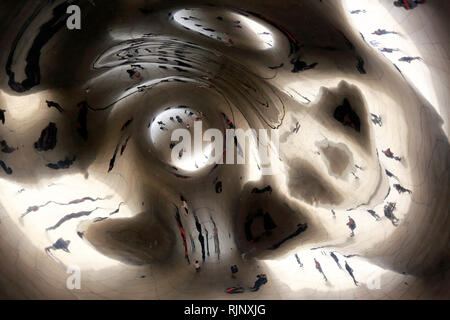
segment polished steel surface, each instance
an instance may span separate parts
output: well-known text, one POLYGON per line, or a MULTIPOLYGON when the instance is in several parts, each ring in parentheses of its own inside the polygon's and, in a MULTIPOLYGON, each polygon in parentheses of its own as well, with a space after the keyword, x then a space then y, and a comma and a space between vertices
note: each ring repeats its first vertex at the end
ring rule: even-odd
POLYGON ((450 299, 449 289, 449 88, 448 1, 430 1, 408 10, 385 0, 354 0, 213 1, 47 1, 1 1, 0 6, 0 118, 0 298, 17 299, 450 299), (234 141, 216 150, 212 141, 200 141, 203 152, 188 152, 170 141, 176 129, 186 129, 195 138, 200 122, 203 131, 223 133, 228 129, 255 129, 277 134, 278 143, 249 139, 247 146, 234 141), (231 153, 248 155, 244 164, 219 164, 207 162, 214 155, 224 160, 231 153), (268 281, 256 292, 249 290, 259 274, 266 274, 268 281), (68 28, 77 11, 66 11, 70 5, 80 9, 79 29, 68 28), (263 164, 256 150, 263 145, 270 162, 263 164), (246 288, 243 293, 231 295, 224 290, 233 286, 246 288), (237 264, 239 272, 231 274, 230 267, 237 264), (201 271, 194 270, 197 260, 201 271))

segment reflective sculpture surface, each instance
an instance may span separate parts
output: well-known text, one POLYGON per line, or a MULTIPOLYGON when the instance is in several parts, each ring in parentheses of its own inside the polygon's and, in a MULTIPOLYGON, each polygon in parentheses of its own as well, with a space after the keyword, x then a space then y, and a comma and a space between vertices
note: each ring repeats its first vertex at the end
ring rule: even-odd
MULTIPOLYGON (((245 299, 326 299, 448 298, 449 183, 448 170, 448 60, 433 60, 420 45, 426 41, 413 35, 399 21, 400 13, 412 18, 440 11, 437 4, 423 4, 407 11, 389 1, 265 1, 118 1, 56 1, 8 2, 0 5, 0 35, 2 76, 0 80, 0 298, 45 299, 225 299, 238 292, 245 299)), ((433 35, 435 43, 448 39, 448 30, 433 35)), ((441 21, 436 17, 434 29, 439 30, 441 21)))

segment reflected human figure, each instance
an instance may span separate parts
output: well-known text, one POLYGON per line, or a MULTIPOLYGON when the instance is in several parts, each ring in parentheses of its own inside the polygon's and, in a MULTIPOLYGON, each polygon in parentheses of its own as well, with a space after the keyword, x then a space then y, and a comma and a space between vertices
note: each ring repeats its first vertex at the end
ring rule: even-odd
MULTIPOLYGON (((176 209, 176 213, 175 217, 183 242, 183 244, 185 252, 185 259, 187 260, 188 264, 190 264, 190 260, 189 257, 187 244, 186 239, 186 234, 183 227, 181 220, 179 211, 178 207, 174 204, 172 205, 174 205, 176 209)), ((195 249, 195 246, 192 247, 195 249)), ((191 236, 191 240, 192 242, 192 238, 191 236)))
POLYGON ((381 117, 376 115, 372 113, 370 113, 371 117, 371 120, 374 125, 379 125, 381 128, 382 124, 381 117))
POLYGON ((393 5, 397 7, 402 7, 407 10, 411 10, 417 7, 419 3, 420 4, 426 3, 425 2, 425 0, 398 0, 393 2, 393 5))
POLYGON ((213 219, 211 217, 211 220, 213 224, 213 237, 214 241, 215 253, 217 254, 219 261, 220 259, 220 248, 219 244, 218 229, 213 219))
POLYGON ((219 181, 215 184, 215 189, 216 193, 221 193, 222 191, 222 183, 223 182, 219 181))
POLYGON ((394 159, 397 161, 401 161, 401 157, 395 156, 390 149, 390 148, 387 149, 382 151, 385 155, 385 156, 389 158, 394 159))
POLYGON ((245 291, 244 288, 240 287, 241 286, 237 286, 235 287, 230 287, 226 289, 225 290, 226 293, 230 294, 243 293, 245 291))
POLYGON ((201 245, 202 255, 202 259, 204 263, 205 260, 205 248, 204 237, 202 233, 202 228, 197 216, 194 212, 194 215, 196 228, 199 234, 198 237, 198 239, 201 245))
POLYGON ((398 181, 399 181, 398 177, 396 176, 388 170, 386 168, 385 170, 385 174, 386 172, 387 176, 395 179, 398 181))
POLYGON ((56 170, 63 169, 67 169, 73 164, 76 159, 76 158, 74 155, 71 160, 69 157, 65 157, 65 159, 63 160, 61 160, 56 163, 50 163, 46 164, 46 167, 56 170))
POLYGON ((331 211, 334 219, 336 219, 336 215, 334 210, 332 208, 331 211))
POLYGON ((11 175, 13 171, 3 160, 0 160, 0 166, 6 174, 11 175))
POLYGON ((365 62, 363 58, 361 57, 357 57, 357 63, 356 67, 359 73, 364 74, 366 74, 367 73, 364 67, 365 62))
POLYGON ((346 260, 345 263, 345 267, 348 273, 349 273, 353 280, 355 285, 358 286, 358 283, 355 278, 353 274, 353 270, 348 264, 346 260))
POLYGON ((399 51, 399 49, 389 48, 383 47, 385 48, 380 49, 381 52, 392 53, 395 51, 399 51))
POLYGON ((301 126, 299 122, 297 121, 295 125, 295 128, 293 130, 294 133, 298 133, 299 130, 301 126))
POLYGON ((314 258, 315 264, 316 269, 321 273, 324 278, 325 281, 327 281, 327 278, 323 271, 319 262, 314 258))
POLYGON ((255 282, 253 287, 249 289, 253 292, 258 291, 262 285, 266 284, 268 282, 267 277, 265 274, 258 274, 257 276, 257 280, 255 282))
POLYGON ((195 242, 191 234, 189 234, 190 238, 192 251, 194 253, 195 251, 196 246, 195 248, 195 242))
POLYGON ((422 60, 422 58, 417 56, 418 57, 402 57, 398 59, 398 61, 410 63, 414 60, 422 60))
POLYGON ((206 243, 207 253, 208 258, 210 256, 209 245, 209 235, 208 230, 205 226, 204 228, 205 232, 206 243))
POLYGON ((186 199, 181 195, 180 194, 180 199, 182 202, 182 207, 183 207, 185 211, 185 215, 188 216, 189 213, 186 199))
POLYGON ((356 224, 354 220, 349 216, 348 215, 349 220, 346 225, 348 226, 351 231, 351 235, 349 236, 353 237, 354 235, 354 231, 356 227, 356 224))
POLYGON ((4 126, 5 123, 5 114, 6 110, 2 109, 0 109, 0 120, 4 126))
POLYGON ((236 277, 235 275, 238 271, 238 267, 237 265, 233 265, 230 267, 231 271, 231 276, 234 280, 236 277))
POLYGON ((300 259, 297 253, 296 252, 295 257, 297 262, 301 268, 303 268, 303 264, 300 259))
POLYGON ((17 149, 9 147, 6 141, 4 140, 3 139, 0 143, 1 148, 1 152, 6 153, 12 153, 17 149))
POLYGON ((384 29, 378 29, 373 32, 372 33, 372 34, 381 36, 379 35, 394 34, 398 34, 397 32, 393 31, 388 31, 384 29))
POLYGON ((350 11, 350 14, 355 14, 366 13, 366 10, 356 9, 358 10, 354 10, 350 11))
POLYGON ((130 79, 137 80, 141 80, 142 78, 142 77, 140 73, 136 68, 131 68, 133 69, 129 69, 125 71, 128 73, 130 79))
POLYGON ((376 213, 374 210, 369 209, 369 210, 366 211, 369 212, 376 220, 377 221, 381 220, 381 217, 377 214, 376 213))
POLYGON ((406 192, 410 194, 412 193, 412 191, 403 187, 399 184, 395 184, 393 185, 396 190, 401 194, 405 192, 406 192))
POLYGON ((313 63, 308 65, 305 61, 302 61, 298 58, 294 59, 293 59, 289 62, 294 66, 291 72, 295 73, 308 70, 311 69, 312 69, 319 63, 313 63))
POLYGON ((394 226, 397 226, 398 224, 399 219, 393 214, 393 212, 395 209, 396 203, 388 202, 389 203, 384 206, 384 215, 391 221, 394 226))
POLYGON ((197 273, 200 272, 201 268, 198 260, 196 260, 194 264, 195 270, 197 273))
POLYGON ((59 238, 53 245, 46 248, 45 247, 45 252, 50 253, 50 250, 62 250, 68 253, 70 253, 68 247, 70 243, 70 240, 64 240, 63 238, 59 238))
POLYGON ((57 109, 60 113, 63 113, 64 110, 63 109, 59 104, 53 101, 46 100, 46 105, 47 103, 48 108, 52 108, 52 107, 57 109))
POLYGON ((330 255, 334 260, 340 269, 342 269, 341 265, 340 265, 338 257, 333 253, 335 252, 331 252, 330 255))
POLYGON ((179 160, 183 157, 184 149, 182 149, 179 151, 178 158, 179 160))

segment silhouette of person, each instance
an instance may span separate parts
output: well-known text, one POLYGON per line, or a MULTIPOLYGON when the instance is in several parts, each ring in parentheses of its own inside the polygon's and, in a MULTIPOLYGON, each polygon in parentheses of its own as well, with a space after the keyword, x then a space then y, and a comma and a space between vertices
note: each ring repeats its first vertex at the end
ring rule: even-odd
POLYGON ((294 73, 307 70, 312 69, 319 63, 313 63, 308 65, 305 61, 302 61, 298 58, 291 60, 291 64, 295 67, 290 71, 294 73))
POLYGON ((327 281, 327 278, 324 273, 319 262, 314 258, 315 264, 316 269, 323 275, 325 281, 327 281))
POLYGON ((6 110, 0 109, 0 120, 4 126, 5 123, 5 114, 6 110))
POLYGON ((70 157, 65 157, 65 159, 63 160, 61 160, 56 163, 48 163, 46 166, 50 168, 55 170, 62 169, 66 169, 70 167, 74 162, 76 159, 76 157, 74 155, 72 159, 68 158, 70 157))
POLYGON ((61 113, 63 112, 63 108, 57 103, 53 101, 50 101, 46 100, 46 103, 49 108, 55 107, 53 108, 55 108, 61 113))
POLYGON ((371 121, 374 123, 372 124, 379 125, 381 128, 382 124, 381 117, 376 115, 372 113, 370 113, 371 115, 371 121))
POLYGON ((359 73, 364 74, 366 74, 367 73, 364 67, 365 62, 362 57, 357 57, 357 63, 356 67, 359 73))
POLYGON ((242 293, 244 292, 244 288, 238 286, 236 287, 230 287, 226 289, 225 290, 226 293, 231 294, 242 293))
POLYGON ((420 57, 402 57, 398 59, 398 60, 402 62, 406 62, 410 63, 414 60, 422 60, 422 58, 420 57))
POLYGON ((381 52, 392 53, 394 51, 399 51, 399 49, 387 48, 383 47, 385 48, 380 49, 381 52))
POLYGON ((49 253, 51 249, 52 250, 62 250, 68 253, 70 253, 68 247, 70 243, 70 240, 64 240, 63 238, 59 238, 53 245, 46 248, 45 249, 46 252, 49 253))
POLYGON ((267 276, 264 274, 259 274, 257 275, 257 279, 254 284, 254 285, 250 290, 253 292, 258 291, 261 286, 267 283, 267 276))
POLYGON ((353 274, 353 270, 348 264, 346 260, 345 263, 345 267, 348 273, 349 273, 353 280, 356 286, 358 286, 358 282, 356 280, 353 274))
POLYGON ((198 237, 198 239, 201 245, 202 255, 202 259, 204 263, 205 260, 205 248, 204 237, 202 233, 202 228, 197 216, 196 216, 194 212, 194 215, 196 228, 199 234, 198 237))
POLYGON ((349 236, 353 237, 354 235, 354 229, 356 228, 356 224, 354 220, 349 216, 348 215, 349 221, 348 220, 347 225, 350 229, 351 231, 351 235, 349 236))
POLYGON ((393 185, 396 190, 401 194, 405 192, 406 192, 410 194, 412 193, 412 191, 403 187, 399 184, 395 184, 393 185))
POLYGON ((384 206, 384 213, 385 217, 389 219, 395 227, 396 225, 397 227, 399 219, 393 214, 393 212, 395 209, 395 203, 389 202, 388 204, 384 206))
POLYGON ((139 71, 138 72, 136 68, 134 68, 126 70, 130 78, 134 80, 139 80, 141 79, 141 75, 139 71))
POLYGON ((6 153, 11 153, 15 151, 17 149, 9 147, 6 141, 4 140, 3 139, 0 143, 1 148, 1 152, 6 153))
POLYGON ((388 177, 391 177, 397 180, 398 180, 398 178, 388 170, 386 168, 385 171, 388 177))
POLYGON ((298 255, 297 254, 296 252, 295 257, 297 261, 297 262, 301 268, 303 268, 303 264, 300 259, 298 255))
POLYGON ((182 207, 184 208, 186 215, 186 217, 189 213, 187 203, 185 198, 181 195, 180 194, 180 198, 182 202, 182 207))
POLYGON ((0 166, 4 171, 6 174, 11 175, 13 171, 12 170, 11 168, 7 166, 5 162, 2 160, 0 160, 0 166))
POLYGON ((330 255, 334 260, 340 269, 342 269, 341 265, 340 265, 338 257, 333 253, 335 252, 331 252, 330 255))
POLYGON ((382 219, 376 214, 377 213, 373 210, 369 210, 371 209, 367 210, 367 212, 368 212, 378 221, 382 219))
POLYGON ((221 193, 222 191, 222 182, 220 181, 218 181, 215 186, 215 189, 216 193, 221 193))
POLYGON ((237 265, 233 265, 232 264, 231 269, 232 278, 236 278, 235 275, 238 271, 238 269, 237 265))
POLYGON ((394 155, 390 149, 390 148, 387 149, 382 151, 385 155, 386 157, 397 160, 397 161, 401 161, 401 158, 399 157, 394 155))
POLYGON ((194 265, 196 272, 200 272, 200 270, 201 268, 198 260, 196 260, 194 264, 194 265))
POLYGON ((402 7, 407 10, 410 10, 415 8, 419 5, 417 4, 422 4, 426 1, 424 0, 399 0, 393 2, 394 6, 398 7, 402 7))
POLYGON ((378 29, 373 32, 371 33, 377 35, 393 34, 397 34, 397 32, 392 31, 388 31, 384 29, 378 29))

